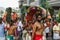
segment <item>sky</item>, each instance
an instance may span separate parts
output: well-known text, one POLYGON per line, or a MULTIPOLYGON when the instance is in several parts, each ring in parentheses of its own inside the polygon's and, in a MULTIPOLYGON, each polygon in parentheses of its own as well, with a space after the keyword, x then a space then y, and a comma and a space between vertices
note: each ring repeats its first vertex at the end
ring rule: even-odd
POLYGON ((14 7, 18 7, 19 5, 18 1, 20 0, 0 0, 0 7, 5 7, 3 8, 12 7, 13 8, 14 7))

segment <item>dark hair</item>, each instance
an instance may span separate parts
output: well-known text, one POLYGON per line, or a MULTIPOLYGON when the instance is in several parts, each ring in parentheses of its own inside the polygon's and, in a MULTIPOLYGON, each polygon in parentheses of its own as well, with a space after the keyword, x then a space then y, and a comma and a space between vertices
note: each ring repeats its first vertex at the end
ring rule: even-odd
POLYGON ((16 23, 18 20, 18 18, 14 19, 16 20, 12 20, 10 21, 16 23))
POLYGON ((11 22, 10 25, 11 26, 15 23, 13 22, 11 22))
POLYGON ((0 19, 1 20, 2 20, 1 16, 0 19))
POLYGON ((42 16, 41 17, 43 16, 39 14, 36 14, 36 18, 37 20, 38 16, 42 16))

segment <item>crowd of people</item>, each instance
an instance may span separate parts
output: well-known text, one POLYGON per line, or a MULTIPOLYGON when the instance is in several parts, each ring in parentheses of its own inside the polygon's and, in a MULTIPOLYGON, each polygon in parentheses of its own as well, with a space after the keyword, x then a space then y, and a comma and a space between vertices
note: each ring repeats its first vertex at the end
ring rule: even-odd
MULTIPOLYGON (((42 13, 42 10, 40 10, 39 8, 36 8, 36 11, 34 7, 30 8, 33 9, 30 11, 30 14, 28 13, 27 16, 25 16, 26 17, 26 20, 25 21, 20 20, 17 16, 17 14, 14 12, 11 13, 11 21, 8 22, 6 22, 6 16, 7 14, 6 13, 3 15, 3 17, 0 18, 0 40, 60 40, 60 23, 58 21, 50 19, 48 17, 42 17, 43 15, 41 14, 42 13), (32 13, 34 13, 33 15, 32 13), (34 11, 33 10, 34 10, 34 11)), ((43 13, 44 13, 44 12, 43 13)), ((45 14, 44 15, 45 15, 45 14)))

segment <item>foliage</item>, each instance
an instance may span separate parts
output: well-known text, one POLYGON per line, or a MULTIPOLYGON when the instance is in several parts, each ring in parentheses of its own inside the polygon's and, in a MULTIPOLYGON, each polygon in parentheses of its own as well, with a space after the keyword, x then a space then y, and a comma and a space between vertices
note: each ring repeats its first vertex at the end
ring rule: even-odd
POLYGON ((2 15, 3 11, 3 10, 1 10, 0 12, 2 15))
POLYGON ((60 20, 60 8, 58 12, 59 18, 60 20))
POLYGON ((6 21, 9 22, 11 21, 11 15, 12 9, 13 8, 10 7, 6 8, 7 16, 6 17, 6 21))
POLYGON ((56 21, 60 22, 60 8, 58 11, 58 15, 57 13, 58 16, 56 16, 56 21))
POLYGON ((49 8, 49 11, 52 17, 54 14, 54 10, 51 6, 51 8, 49 8))
POLYGON ((51 7, 47 1, 48 0, 41 0, 41 6, 46 9, 48 8, 52 8, 51 7))

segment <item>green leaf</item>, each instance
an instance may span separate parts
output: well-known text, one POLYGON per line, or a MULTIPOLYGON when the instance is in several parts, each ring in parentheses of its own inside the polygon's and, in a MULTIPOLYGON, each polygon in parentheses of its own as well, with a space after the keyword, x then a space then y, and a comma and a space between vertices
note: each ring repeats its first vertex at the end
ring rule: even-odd
POLYGON ((6 17, 6 21, 9 22, 11 21, 11 15, 12 9, 13 8, 10 7, 6 8, 7 16, 6 17))

